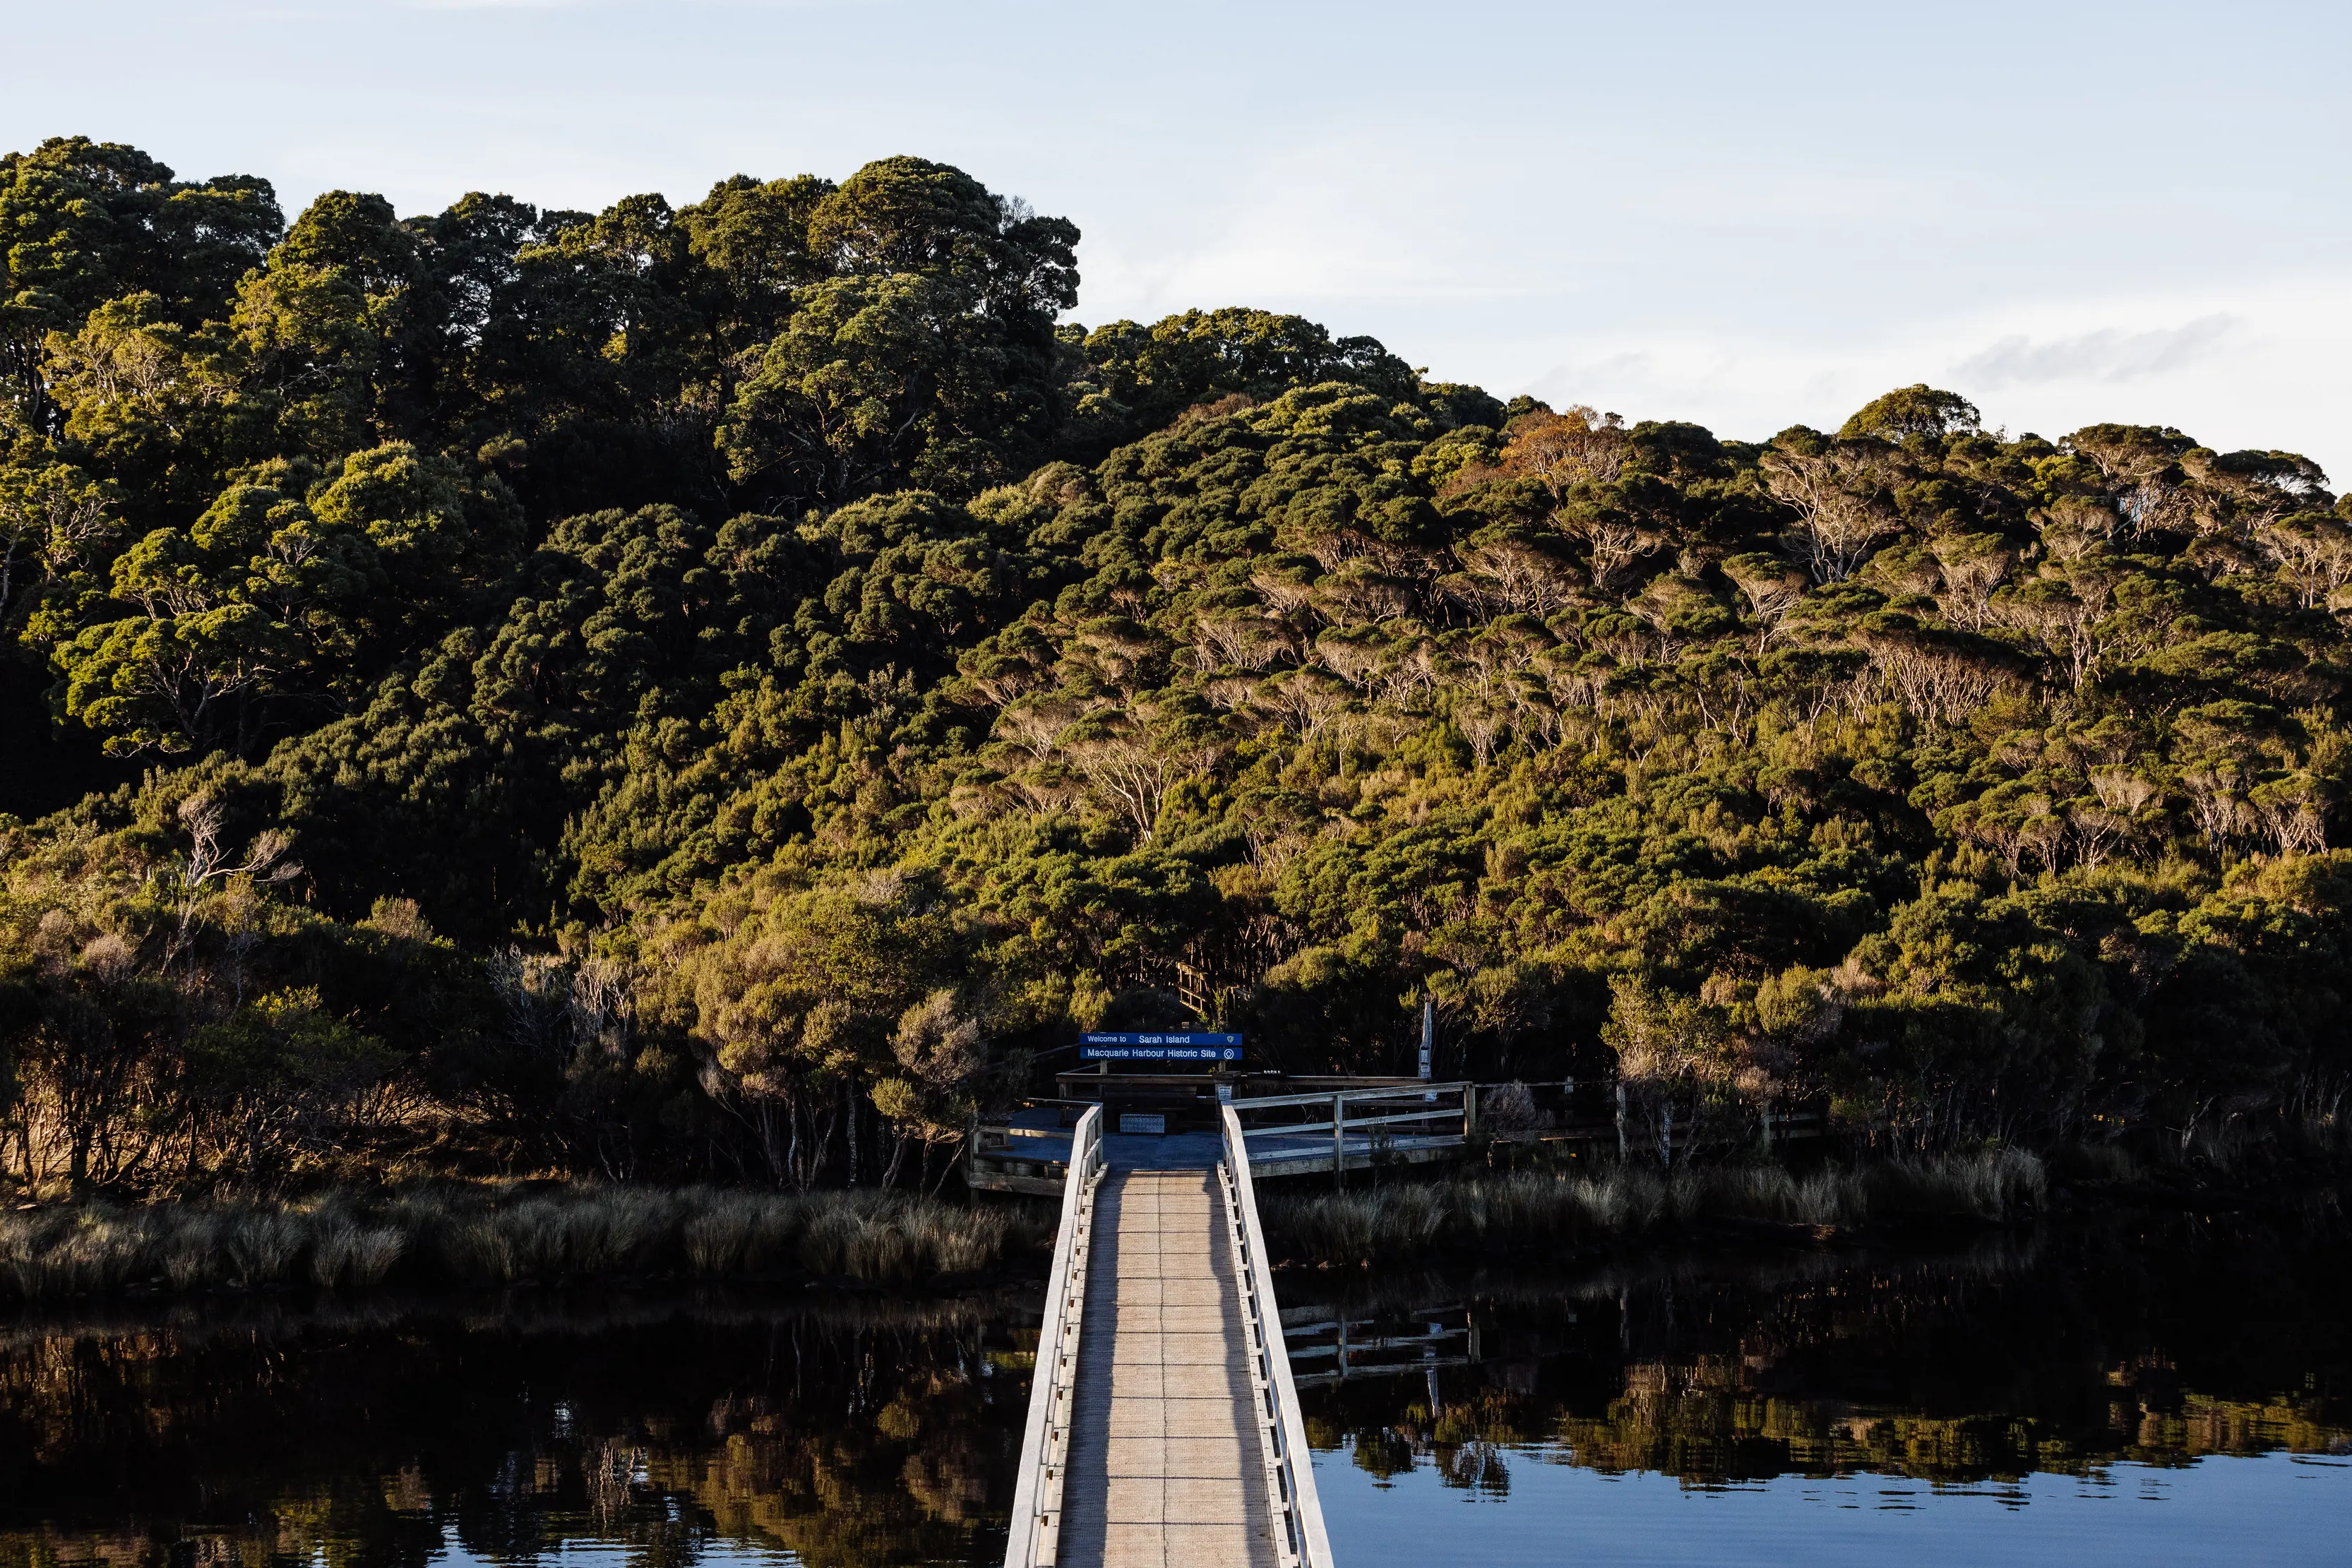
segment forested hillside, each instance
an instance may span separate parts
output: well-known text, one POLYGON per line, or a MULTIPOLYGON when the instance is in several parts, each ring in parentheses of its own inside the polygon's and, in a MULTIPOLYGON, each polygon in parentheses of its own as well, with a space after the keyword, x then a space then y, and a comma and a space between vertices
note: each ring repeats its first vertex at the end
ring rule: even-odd
POLYGON ((918 158, 579 214, 477 194, 429 217, 332 192, 287 224, 265 180, 187 181, 131 148, 61 140, 0 161, 0 632, 5 632, 0 1001, 9 1172, 137 1190, 272 1185, 356 1171, 548 1169, 788 1183, 936 1179, 977 1101, 1015 1092, 1077 1027, 1214 1020, 1287 1068, 1404 1071, 1429 997, 1447 1071, 1491 1079, 1623 1075, 1644 1104, 1728 1115, 1821 1097, 1855 1138, 1895 1148, 2091 1137, 2332 1111, 2347 1084, 2347 714, 2352 517, 2309 460, 2135 425, 2011 436, 1954 392, 1898 389, 1828 433, 1794 426, 1762 444, 1430 381, 1374 341, 1248 308, 1079 328, 1078 228, 918 158))

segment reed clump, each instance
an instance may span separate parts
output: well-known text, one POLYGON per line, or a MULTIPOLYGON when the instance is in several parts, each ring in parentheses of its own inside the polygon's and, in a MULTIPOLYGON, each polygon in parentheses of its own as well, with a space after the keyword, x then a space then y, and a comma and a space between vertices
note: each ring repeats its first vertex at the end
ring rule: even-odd
POLYGON ((846 1276, 877 1283, 904 1284, 930 1274, 968 1272, 982 1269, 1003 1252, 1014 1231, 1014 1218, 1004 1210, 963 1208, 942 1212, 878 1203, 869 1195, 857 1195, 863 1201, 835 1203, 812 1218, 799 1239, 798 1256, 803 1266, 816 1274, 846 1276))
POLYGON ((801 1193, 587 1186, 442 1188, 280 1204, 167 1203, 132 1207, 96 1201, 0 1213, 0 1301, 41 1301, 136 1289, 177 1292, 301 1285, 338 1291, 365 1290, 394 1279, 482 1285, 667 1274, 713 1280, 797 1271, 900 1287, 992 1268, 1013 1253, 1051 1245, 1051 1227, 1025 1211, 973 1207, 910 1194, 870 1191, 801 1193))
POLYGON ((1931 1218, 2003 1221, 2038 1210, 2046 1197, 2047 1177, 2041 1160, 2021 1149, 2000 1150, 1877 1163, 1851 1169, 1826 1168, 1801 1176, 1780 1166, 1691 1167, 1669 1174, 1649 1166, 1621 1165, 1592 1173, 1525 1172, 1348 1193, 1297 1195, 1261 1192, 1262 1212, 1271 1242, 1292 1257, 1320 1264, 1345 1265, 1412 1258, 1439 1251, 1597 1244, 1638 1239, 1713 1220, 1740 1220, 1840 1228, 1931 1218))

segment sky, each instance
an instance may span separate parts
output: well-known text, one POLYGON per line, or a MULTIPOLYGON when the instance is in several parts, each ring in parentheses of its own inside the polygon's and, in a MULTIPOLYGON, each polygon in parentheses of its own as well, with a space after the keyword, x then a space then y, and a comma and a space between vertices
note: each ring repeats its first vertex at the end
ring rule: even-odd
POLYGON ((2097 420, 2177 425, 2212 447, 2300 450, 2352 489, 2352 5, 1732 5, 1042 4, 730 0, 266 4, 1 1, 0 148, 69 133, 133 143, 192 178, 237 172, 271 178, 289 213, 331 187, 380 191, 404 214, 436 211, 471 189, 584 210, 648 189, 684 204, 731 173, 846 175, 868 159, 909 152, 950 163, 1081 227, 1082 322, 1240 303, 1308 315, 1339 334, 1371 334, 1433 377, 1761 439, 1795 422, 1830 427, 1889 387, 1924 381, 1976 401, 1989 425, 2055 436, 2097 420))

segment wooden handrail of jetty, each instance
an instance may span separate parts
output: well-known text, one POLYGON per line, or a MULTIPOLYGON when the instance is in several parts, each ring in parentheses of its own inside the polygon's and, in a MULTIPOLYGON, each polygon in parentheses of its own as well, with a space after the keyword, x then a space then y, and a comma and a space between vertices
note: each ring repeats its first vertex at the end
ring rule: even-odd
POLYGON ((1075 1131, 1045 1308, 1035 1359, 1006 1558, 1008 1568, 1056 1563, 1065 1508, 1067 1466, 1091 1248, 1095 1201, 1105 1173, 1099 1106, 1084 1113, 1075 1131))
MULTIPOLYGON (((1831 1135, 1830 1119, 1818 1105, 1767 1105, 1756 1121, 1668 1119, 1636 1113, 1516 1126, 1493 1126, 1481 1113, 1481 1096, 1498 1086, 1466 1081, 1336 1079, 1315 1092, 1259 1094, 1234 1092, 1229 1102, 1211 1097, 1213 1089, 1246 1090, 1207 1075, 1114 1074, 1097 1081, 1110 1089, 1109 1102, 1058 1099, 1025 1102, 1034 1110, 1117 1109, 1120 1084, 1196 1090, 1198 1099, 1154 1110, 1153 1129, 1193 1137, 1215 1129, 1226 1108, 1240 1117, 1251 1167, 1260 1179, 1328 1173, 1343 1181, 1348 1171, 1453 1162, 1494 1145, 1568 1145, 1591 1153, 1676 1159, 1700 1147, 1727 1147, 1759 1139, 1767 1154, 1785 1145, 1831 1135)), ((1060 1196, 1068 1168, 1058 1142, 1068 1135, 1061 1127, 974 1122, 963 1155, 963 1177, 972 1189, 1060 1196)))
POLYGON ((1430 1082, 1412 1080, 1400 1083, 1339 1089, 1314 1093, 1235 1098, 1223 1111, 1234 1119, 1253 1172, 1262 1177, 1329 1173, 1342 1181, 1347 1171, 1385 1165, 1429 1164, 1457 1159, 1477 1134, 1478 1084, 1465 1081, 1430 1082), (1318 1116, 1240 1127, 1238 1118, 1284 1111, 1321 1113, 1318 1116))
POLYGON ((1228 1104, 1221 1113, 1224 1156, 1220 1167, 1239 1285, 1244 1304, 1244 1324, 1261 1438, 1261 1451, 1278 1562, 1310 1568, 1329 1568, 1331 1555, 1271 1275, 1269 1258, 1257 1207, 1250 1154, 1235 1111, 1228 1104))

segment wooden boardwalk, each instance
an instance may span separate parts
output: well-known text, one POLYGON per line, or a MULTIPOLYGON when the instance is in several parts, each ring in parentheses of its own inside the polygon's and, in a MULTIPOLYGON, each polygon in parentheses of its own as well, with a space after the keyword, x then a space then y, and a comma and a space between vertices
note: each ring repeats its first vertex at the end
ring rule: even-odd
POLYGON ((1097 1197, 1070 1440, 1060 1562, 1079 1568, 1230 1568, 1276 1563, 1245 1328, 1222 1192, 1213 1170, 1112 1171, 1097 1197))
POLYGON ((1216 1138, 1105 1138, 1101 1107, 1085 1110, 1074 1130, 1005 1556, 1006 1568, 1333 1567, 1275 1296, 1244 1138, 1230 1107, 1216 1138))

